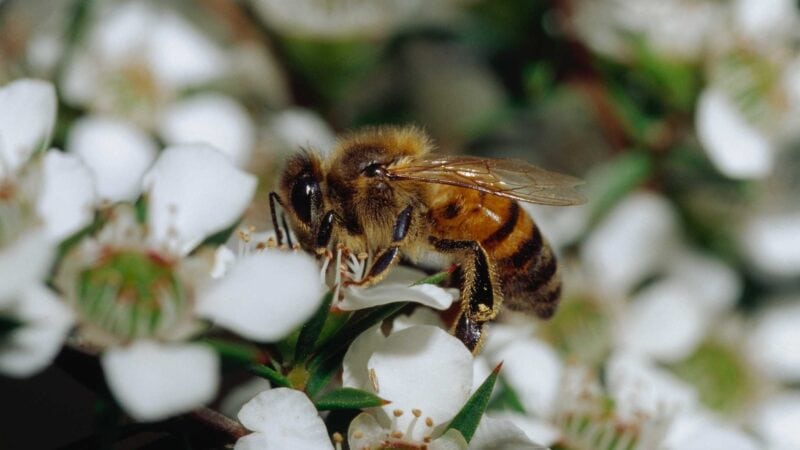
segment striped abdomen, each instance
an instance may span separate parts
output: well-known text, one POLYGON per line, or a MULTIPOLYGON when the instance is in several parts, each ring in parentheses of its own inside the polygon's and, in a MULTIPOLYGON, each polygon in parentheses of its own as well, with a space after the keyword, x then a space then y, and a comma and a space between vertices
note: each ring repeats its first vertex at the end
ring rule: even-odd
POLYGON ((561 285, 556 258, 548 244, 531 218, 516 201, 467 189, 442 185, 436 189, 430 212, 433 223, 433 232, 441 238, 478 241, 486 251, 493 263, 496 277, 500 283, 505 305, 511 309, 535 313, 539 318, 549 318, 555 313, 561 291, 561 285))

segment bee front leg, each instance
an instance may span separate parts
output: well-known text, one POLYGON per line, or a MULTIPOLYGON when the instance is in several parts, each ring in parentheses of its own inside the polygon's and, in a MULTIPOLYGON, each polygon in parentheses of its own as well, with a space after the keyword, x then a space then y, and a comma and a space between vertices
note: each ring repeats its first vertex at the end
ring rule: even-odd
POLYGON ((444 253, 454 253, 462 268, 463 280, 461 288, 461 311, 452 331, 474 354, 478 351, 483 337, 483 324, 495 318, 502 302, 502 296, 493 265, 485 249, 477 241, 439 239, 435 237, 430 237, 429 241, 437 251, 444 253))
POLYGON ((400 258, 400 248, 408 234, 411 223, 413 208, 408 205, 399 215, 393 228, 392 240, 392 244, 377 255, 366 276, 360 280, 355 282, 351 281, 346 284, 349 286, 360 286, 365 287, 375 284, 385 278, 391 268, 399 262, 400 258))

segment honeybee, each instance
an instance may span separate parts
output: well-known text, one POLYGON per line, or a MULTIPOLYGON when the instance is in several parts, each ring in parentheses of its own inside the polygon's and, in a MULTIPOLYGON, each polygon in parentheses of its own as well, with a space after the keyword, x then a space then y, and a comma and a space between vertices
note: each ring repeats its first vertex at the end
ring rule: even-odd
POLYGON ((290 226, 303 249, 320 254, 326 253, 332 243, 338 243, 356 253, 372 252, 375 256, 363 279, 348 282, 366 287, 382 280, 403 255, 413 260, 428 251, 446 254, 457 264, 460 283, 460 310, 451 330, 473 353, 479 350, 485 323, 496 317, 502 305, 546 319, 554 315, 561 292, 561 284, 556 257, 530 216, 520 206, 518 202, 565 206, 583 203, 585 198, 573 188, 581 182, 577 178, 548 171, 521 161, 435 154, 430 138, 418 128, 379 127, 366 129, 341 137, 331 155, 324 160, 312 152, 304 151, 289 158, 278 183, 277 192, 270 193, 270 207, 276 230, 290 226), (285 211, 278 222, 275 203, 285 211))

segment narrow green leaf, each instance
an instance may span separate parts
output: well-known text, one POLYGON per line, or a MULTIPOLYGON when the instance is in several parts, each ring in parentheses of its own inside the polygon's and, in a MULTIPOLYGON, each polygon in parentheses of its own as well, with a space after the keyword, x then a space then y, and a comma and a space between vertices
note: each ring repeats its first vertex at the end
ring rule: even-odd
POLYGON ((359 409, 382 406, 391 402, 383 399, 372 393, 354 388, 341 388, 329 392, 320 397, 315 403, 316 409, 321 410, 352 409, 359 409))
POLYGON ((497 380, 502 364, 501 362, 485 380, 470 398, 451 422, 447 429, 454 429, 460 432, 468 443, 472 438, 484 413, 488 406, 492 391, 497 380))
POLYGON ((489 404, 488 409, 493 410, 509 410, 525 414, 525 410, 515 390, 507 383, 500 379, 498 387, 498 392, 489 404))
POLYGON ((225 244, 229 240, 231 236, 239 225, 241 218, 240 218, 235 221, 229 227, 222 230, 206 238, 198 247, 198 248, 206 245, 211 246, 219 246, 225 244))
POLYGON ((319 307, 313 316, 302 326, 295 348, 294 357, 295 361, 303 361, 312 353, 318 342, 322 330, 329 313, 334 293, 330 291, 325 294, 319 307))
POLYGON ((264 363, 265 354, 258 348, 249 344, 243 344, 220 339, 210 338, 201 341, 210 346, 225 359, 234 362, 247 364, 260 363, 264 363))
POLYGON ((277 371, 265 365, 259 364, 253 364, 248 366, 248 370, 255 375, 268 380, 275 386, 284 387, 292 387, 292 385, 288 378, 281 374, 277 371))
POLYGON ((139 196, 134 204, 136 215, 137 220, 141 223, 146 223, 147 218, 148 200, 146 194, 141 194, 143 195, 139 196))
POLYGON ((312 397, 329 382, 340 366, 347 349, 354 339, 364 331, 401 310, 408 303, 404 302, 399 302, 380 306, 354 313, 341 330, 332 337, 317 353, 308 366, 311 373, 305 391, 312 397))
POLYGON ((447 279, 451 275, 452 271, 448 270, 436 273, 422 279, 414 283, 412 286, 427 284, 439 285, 447 279))

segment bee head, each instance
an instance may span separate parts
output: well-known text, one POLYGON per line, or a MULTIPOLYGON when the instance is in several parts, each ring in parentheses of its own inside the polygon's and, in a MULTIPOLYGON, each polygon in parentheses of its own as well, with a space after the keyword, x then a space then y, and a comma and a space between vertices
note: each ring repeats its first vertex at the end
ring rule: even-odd
POLYGON ((303 245, 313 242, 313 230, 324 213, 324 202, 322 186, 324 181, 324 174, 318 155, 304 151, 293 156, 288 160, 279 181, 279 195, 287 213, 293 229, 303 245))

